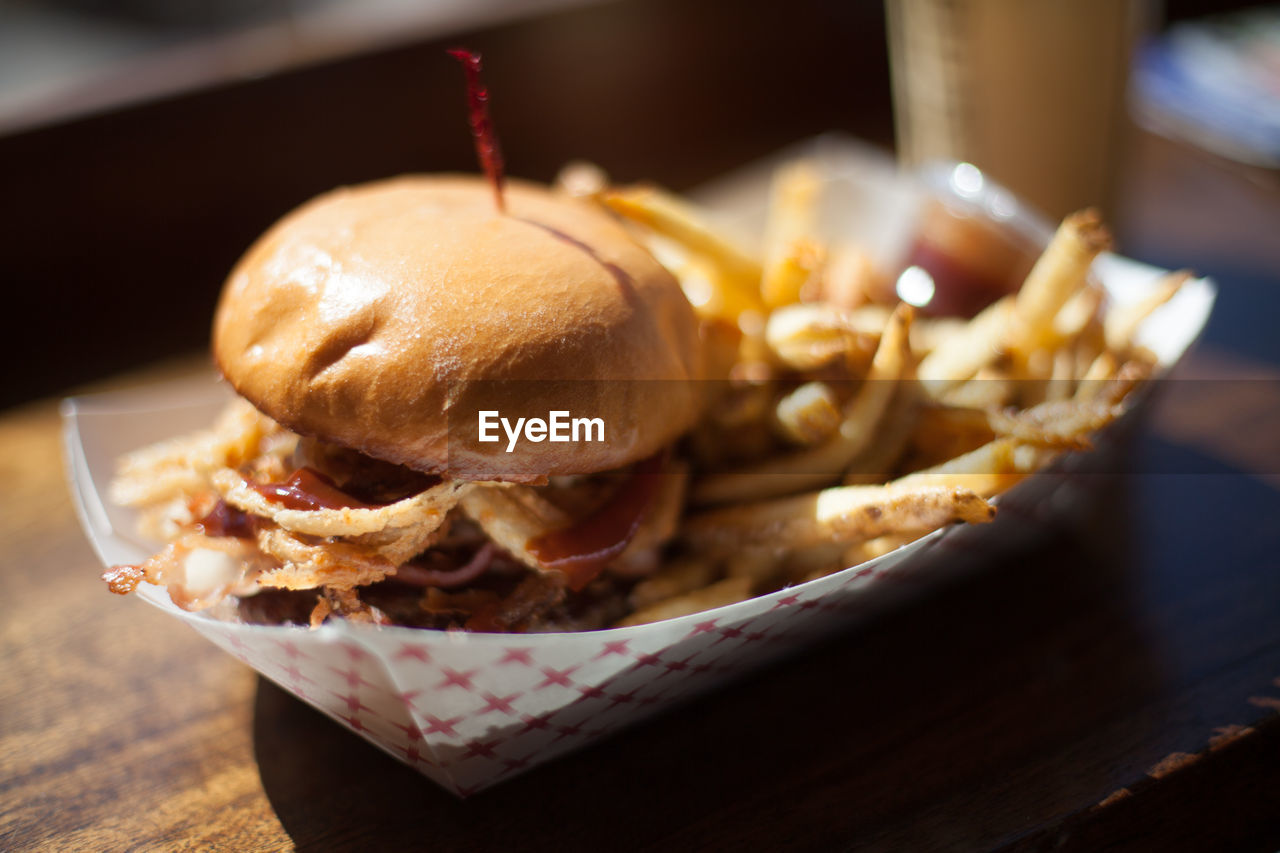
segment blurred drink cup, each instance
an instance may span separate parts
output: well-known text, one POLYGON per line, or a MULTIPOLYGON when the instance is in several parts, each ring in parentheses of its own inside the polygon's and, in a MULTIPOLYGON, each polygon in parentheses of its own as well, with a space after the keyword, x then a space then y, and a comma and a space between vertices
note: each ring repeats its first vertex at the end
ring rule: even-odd
POLYGON ((1125 92, 1132 49, 1146 5, 1138 0, 886 0, 898 145, 901 160, 909 165, 940 159, 970 162, 1055 220, 1082 207, 1096 206, 1111 214, 1119 147, 1126 127, 1125 92))

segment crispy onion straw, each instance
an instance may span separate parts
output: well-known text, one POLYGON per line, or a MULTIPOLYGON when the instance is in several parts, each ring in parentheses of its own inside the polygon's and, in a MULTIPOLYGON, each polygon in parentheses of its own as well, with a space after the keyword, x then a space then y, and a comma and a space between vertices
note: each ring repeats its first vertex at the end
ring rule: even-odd
POLYGON ((539 495, 534 489, 523 486, 493 486, 481 486, 466 493, 461 500, 461 510, 475 522, 493 542, 519 561, 533 568, 542 569, 541 563, 527 548, 528 542, 550 531, 567 526, 572 520, 569 515, 539 495))
POLYGON ((290 509, 270 500, 251 487, 246 479, 234 470, 227 468, 212 473, 212 484, 227 503, 255 516, 269 519, 281 527, 292 532, 316 536, 355 536, 383 531, 388 528, 439 527, 447 513, 474 484, 456 480, 447 480, 420 493, 385 506, 374 508, 345 508, 310 510, 290 509))
POLYGON ((364 548, 340 542, 324 541, 309 542, 282 528, 273 527, 258 531, 257 540, 260 549, 280 561, 282 565, 259 575, 258 582, 264 586, 288 589, 310 589, 318 587, 331 587, 347 589, 377 582, 396 572, 396 564, 364 548))
POLYGON ((225 408, 212 428, 143 448, 123 456, 110 489, 110 498, 115 503, 131 507, 153 504, 206 488, 209 475, 220 468, 237 467, 258 456, 264 442, 270 437, 284 432, 274 421, 258 412, 245 400, 237 399, 225 408))

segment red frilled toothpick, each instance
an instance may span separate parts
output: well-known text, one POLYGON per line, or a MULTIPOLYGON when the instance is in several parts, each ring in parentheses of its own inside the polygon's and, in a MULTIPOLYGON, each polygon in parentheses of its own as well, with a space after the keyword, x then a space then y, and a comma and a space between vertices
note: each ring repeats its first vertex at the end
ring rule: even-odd
POLYGON ((488 93, 481 80, 482 61, 481 56, 463 48, 452 48, 447 52, 462 64, 466 77, 470 124, 478 158, 493 188, 496 206, 500 213, 505 213, 505 203, 503 193, 503 160, 490 113, 488 93))

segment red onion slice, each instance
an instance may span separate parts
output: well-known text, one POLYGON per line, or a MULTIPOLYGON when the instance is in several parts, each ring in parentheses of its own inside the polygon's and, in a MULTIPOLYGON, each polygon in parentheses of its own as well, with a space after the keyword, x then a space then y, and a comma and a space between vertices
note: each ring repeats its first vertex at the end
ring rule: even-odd
POLYGON ((410 585, 448 589, 460 587, 476 579, 489 568, 497 549, 493 543, 487 543, 476 552, 469 562, 458 568, 447 570, 435 570, 408 563, 400 566, 394 575, 395 579, 410 585))

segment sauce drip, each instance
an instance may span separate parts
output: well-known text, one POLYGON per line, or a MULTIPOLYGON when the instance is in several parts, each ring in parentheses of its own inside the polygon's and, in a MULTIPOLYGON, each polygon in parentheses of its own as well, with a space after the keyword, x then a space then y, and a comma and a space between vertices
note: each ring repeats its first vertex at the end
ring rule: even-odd
POLYGON ((255 534, 255 526, 251 516, 244 512, 229 505, 224 500, 219 500, 208 514, 198 521, 197 525, 207 537, 229 537, 251 539, 255 534))
POLYGON ((440 477, 367 456, 360 452, 307 437, 301 441, 293 459, 296 468, 310 468, 326 477, 334 484, 340 484, 341 490, 358 501, 374 505, 386 505, 422 492, 440 483, 440 477))
POLYGON ((269 500, 280 504, 289 509, 311 511, 325 509, 373 509, 386 504, 365 503, 338 488, 330 478, 312 468, 304 467, 294 472, 284 483, 249 483, 250 487, 269 500))
POLYGON ((488 92, 481 80, 482 61, 480 55, 462 48, 454 48, 447 51, 463 66, 466 79, 470 126, 478 158, 494 191, 496 207, 500 214, 506 212, 503 194, 503 160, 490 113, 488 92))
POLYGON ((567 528, 547 533, 529 540, 525 547, 544 567, 561 571, 566 577, 569 589, 580 591, 603 570, 606 565, 624 551, 641 525, 660 488, 663 454, 659 453, 637 464, 628 481, 601 507, 567 528))
POLYGON ((532 220, 520 218, 521 221, 539 228, 550 234, 554 237, 576 248, 588 255, 611 274, 621 288, 634 288, 634 281, 630 275, 618 265, 602 258, 594 248, 572 236, 551 226, 532 220))

